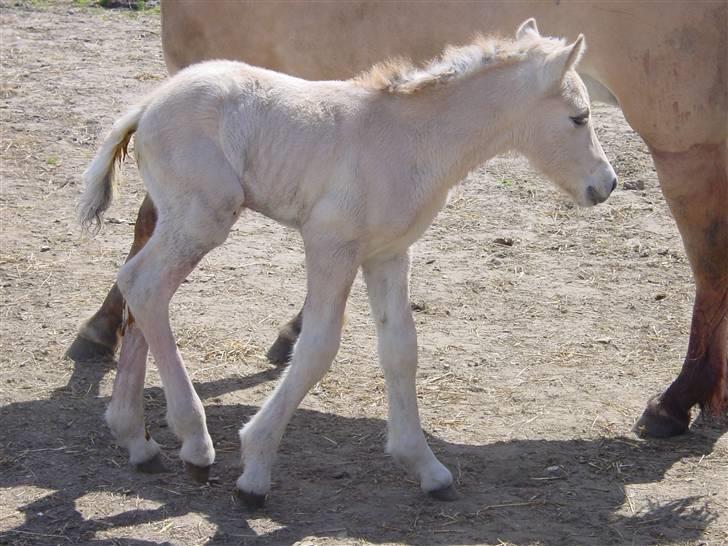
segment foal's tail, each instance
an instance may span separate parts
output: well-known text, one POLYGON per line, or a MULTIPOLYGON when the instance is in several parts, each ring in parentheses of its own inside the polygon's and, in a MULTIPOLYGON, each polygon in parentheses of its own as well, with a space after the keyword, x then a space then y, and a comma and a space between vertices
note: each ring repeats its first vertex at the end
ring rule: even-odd
POLYGON ((84 189, 78 205, 78 217, 83 229, 87 231, 97 232, 100 228, 103 214, 109 207, 116 191, 118 172, 118 166, 128 153, 127 149, 131 136, 137 129, 138 124, 147 104, 140 104, 132 109, 114 123, 111 130, 89 166, 83 175, 84 189))

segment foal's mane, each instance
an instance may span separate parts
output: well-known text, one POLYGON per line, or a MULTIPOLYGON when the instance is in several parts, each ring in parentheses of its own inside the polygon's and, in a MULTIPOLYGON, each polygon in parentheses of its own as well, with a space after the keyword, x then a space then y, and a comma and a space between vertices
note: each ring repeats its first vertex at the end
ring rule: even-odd
POLYGON ((464 78, 477 72, 494 67, 508 65, 525 59, 530 51, 540 47, 546 50, 565 43, 561 40, 546 38, 523 40, 518 41, 495 36, 478 35, 470 44, 462 46, 448 45, 441 55, 418 67, 409 58, 397 57, 379 63, 355 77, 352 81, 365 88, 385 91, 392 94, 410 94, 429 88, 464 78))

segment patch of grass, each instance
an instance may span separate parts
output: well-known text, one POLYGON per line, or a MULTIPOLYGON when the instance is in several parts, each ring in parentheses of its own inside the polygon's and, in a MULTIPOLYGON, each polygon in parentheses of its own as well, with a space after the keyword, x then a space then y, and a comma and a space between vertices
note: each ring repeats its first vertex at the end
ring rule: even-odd
POLYGON ((50 165, 51 166, 55 166, 59 164, 59 158, 56 156, 51 156, 46 159, 46 164, 50 165))
POLYGON ((514 185, 514 181, 510 179, 506 178, 503 178, 498 180, 498 184, 504 186, 509 187, 514 185))

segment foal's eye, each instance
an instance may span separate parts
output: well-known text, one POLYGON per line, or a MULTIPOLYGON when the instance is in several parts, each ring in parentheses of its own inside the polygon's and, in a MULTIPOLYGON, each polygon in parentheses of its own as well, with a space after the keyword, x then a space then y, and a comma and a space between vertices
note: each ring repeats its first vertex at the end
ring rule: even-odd
POLYGON ((575 116, 569 117, 576 126, 583 126, 587 124, 589 116, 588 112, 587 114, 581 114, 577 116, 575 116))

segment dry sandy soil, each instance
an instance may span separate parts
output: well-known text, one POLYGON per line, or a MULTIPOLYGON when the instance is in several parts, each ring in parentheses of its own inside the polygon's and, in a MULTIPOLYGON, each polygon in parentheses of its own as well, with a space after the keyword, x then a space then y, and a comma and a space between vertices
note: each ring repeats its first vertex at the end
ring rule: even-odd
POLYGON ((304 273, 299 235, 251 214, 239 222, 226 245, 211 254, 191 276, 174 299, 174 325, 190 373, 205 404, 218 457, 209 486, 189 482, 176 456, 178 443, 164 423, 164 399, 156 369, 151 365, 145 397, 150 430, 162 446, 171 474, 148 476, 133 472, 102 421, 114 374, 114 361, 79 365, 62 357, 79 324, 99 305, 131 241, 133 218, 144 193, 132 160, 127 160, 121 197, 114 205, 102 233, 93 240, 81 236, 73 215, 81 173, 111 122, 135 98, 164 78, 158 14, 109 11, 67 3, 0 2, 2 32, 0 249, 0 543, 20 544, 691 544, 728 542, 728 443, 724 426, 699 421, 689 435, 668 441, 641 441, 629 431, 648 399, 676 376, 686 349, 693 287, 688 265, 644 146, 615 109, 599 108, 595 119, 606 150, 621 178, 620 187, 604 206, 580 211, 518 158, 497 159, 454 192, 448 206, 413 251, 412 296, 420 341, 418 385, 423 423, 434 451, 453 470, 462 498, 449 504, 429 500, 383 452, 386 412, 383 378, 376 361, 374 332, 359 279, 352 293, 342 348, 329 374, 304 401, 284 436, 268 507, 251 514, 236 502, 232 490, 239 468, 237 431, 271 392, 279 373, 263 356, 278 327, 303 301, 304 273))

